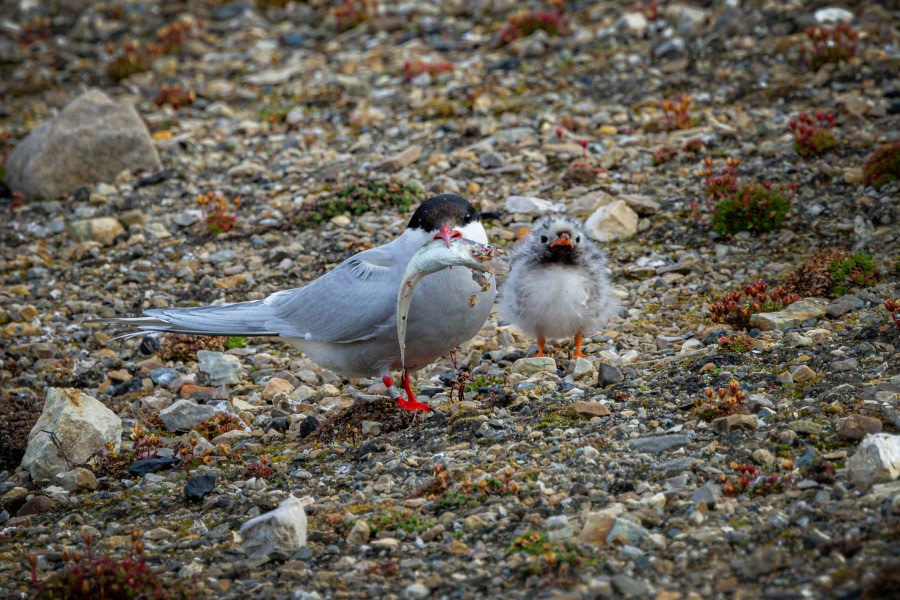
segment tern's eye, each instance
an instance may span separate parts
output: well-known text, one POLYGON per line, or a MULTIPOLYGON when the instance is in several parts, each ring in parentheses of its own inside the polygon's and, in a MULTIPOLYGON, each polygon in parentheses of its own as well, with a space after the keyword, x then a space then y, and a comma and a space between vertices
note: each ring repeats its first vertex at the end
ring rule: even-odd
POLYGON ((546 243, 548 242, 548 238, 546 235, 542 235, 540 238, 541 243, 546 243))

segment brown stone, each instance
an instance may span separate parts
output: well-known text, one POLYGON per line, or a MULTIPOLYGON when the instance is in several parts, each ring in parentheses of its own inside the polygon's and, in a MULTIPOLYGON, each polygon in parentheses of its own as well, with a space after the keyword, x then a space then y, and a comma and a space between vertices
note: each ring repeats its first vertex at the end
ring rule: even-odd
POLYGON ((574 410, 579 416, 590 417, 598 417, 609 416, 611 413, 609 409, 604 405, 598 402, 576 401, 573 405, 574 410))
POLYGON ((16 514, 17 517, 23 517, 31 515, 41 514, 50 510, 58 504, 53 500, 47 496, 37 495, 20 507, 16 514))
POLYGON ((880 433, 882 430, 882 423, 878 419, 858 414, 854 414, 840 420, 838 424, 838 432, 840 437, 847 440, 862 440, 867 434, 874 433, 880 433))

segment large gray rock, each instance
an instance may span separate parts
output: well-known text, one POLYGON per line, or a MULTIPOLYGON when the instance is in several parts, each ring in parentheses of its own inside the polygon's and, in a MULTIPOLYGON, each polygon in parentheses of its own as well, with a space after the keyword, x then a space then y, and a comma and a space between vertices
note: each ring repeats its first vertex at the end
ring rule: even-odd
POLYGON ((50 388, 41 414, 30 433, 27 449, 21 465, 28 470, 35 481, 54 480, 57 474, 68 469, 66 458, 73 467, 84 463, 95 453, 103 450, 107 443, 112 443, 116 451, 120 448, 122 425, 120 418, 100 402, 78 390, 65 388, 50 388))
POLYGON ((147 129, 133 106, 125 103, 115 102, 98 89, 90 89, 70 103, 54 118, 44 123, 28 135, 9 156, 7 163, 6 184, 15 191, 19 191, 30 197, 55 198, 73 192, 76 188, 112 181, 122 170, 161 169, 160 160, 147 129))
POLYGON ((243 548, 246 554, 251 557, 267 555, 277 551, 286 554, 292 554, 307 544, 307 520, 302 501, 290 495, 276 509, 253 518, 243 524, 240 531, 243 541, 243 548))
POLYGON ((857 485, 866 488, 876 483, 890 482, 900 477, 900 435, 885 433, 869 434, 864 438, 855 454, 848 459, 847 468, 850 479, 857 485))
POLYGON ((218 411, 213 406, 201 405, 183 399, 176 402, 170 406, 160 411, 160 417, 165 425, 167 430, 174 432, 179 432, 188 431, 199 423, 214 416, 218 411))

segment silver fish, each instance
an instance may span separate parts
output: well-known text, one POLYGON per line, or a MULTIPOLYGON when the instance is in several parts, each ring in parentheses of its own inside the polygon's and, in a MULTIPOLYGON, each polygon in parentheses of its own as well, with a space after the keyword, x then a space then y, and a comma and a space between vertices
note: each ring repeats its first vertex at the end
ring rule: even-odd
POLYGON ((410 260, 405 271, 398 296, 397 307, 397 326, 402 365, 405 370, 406 332, 410 305, 416 285, 424 276, 455 266, 463 266, 473 270, 473 279, 485 286, 490 285, 482 273, 495 273, 508 271, 510 267, 510 258, 499 248, 465 239, 458 238, 451 240, 449 247, 441 239, 426 243, 410 260))

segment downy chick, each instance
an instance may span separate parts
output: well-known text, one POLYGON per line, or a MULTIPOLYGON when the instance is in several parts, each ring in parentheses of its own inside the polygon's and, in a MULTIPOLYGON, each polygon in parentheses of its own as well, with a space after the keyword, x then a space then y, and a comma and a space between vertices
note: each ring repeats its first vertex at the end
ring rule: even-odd
POLYGON ((581 348, 583 336, 594 332, 616 312, 617 306, 605 269, 606 257, 588 238, 578 220, 564 216, 550 216, 536 221, 528 237, 521 242, 513 254, 511 270, 501 291, 500 316, 533 337, 537 337, 537 356, 543 356, 546 339, 574 338, 575 352, 574 357, 584 357, 581 348))

